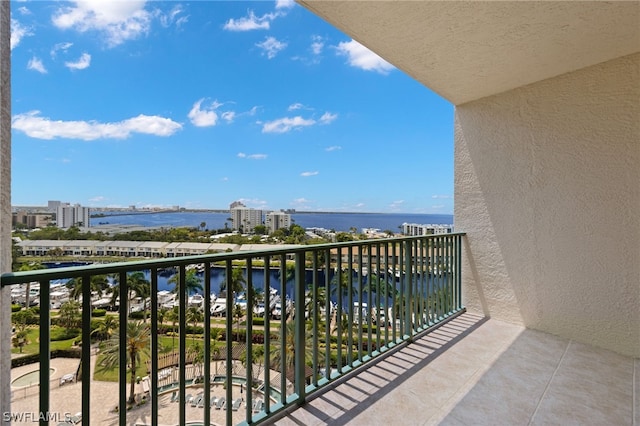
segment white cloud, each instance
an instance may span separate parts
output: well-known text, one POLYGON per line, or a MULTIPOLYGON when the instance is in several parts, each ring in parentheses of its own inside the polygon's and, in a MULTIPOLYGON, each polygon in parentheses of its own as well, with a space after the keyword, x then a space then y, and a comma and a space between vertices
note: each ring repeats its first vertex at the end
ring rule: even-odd
POLYGON ((71 69, 81 70, 89 67, 91 62, 91 57, 92 56, 87 53, 83 53, 79 59, 75 62, 65 62, 65 66, 71 69))
POLYGON ((14 19, 11 19, 10 28, 11 32, 10 39, 10 47, 12 51, 16 46, 18 46, 21 41, 24 37, 34 35, 30 28, 24 26, 18 21, 14 19))
POLYGON ((267 205, 267 201, 258 199, 251 199, 240 198, 240 199, 236 200, 241 202, 246 206, 250 208, 261 208, 267 205))
POLYGON ((322 53, 324 46, 324 42, 322 37, 320 36, 312 36, 313 41, 311 45, 311 50, 314 55, 319 55, 322 53))
POLYGON ((404 200, 396 200, 398 201, 394 201, 390 204, 389 208, 393 210, 396 209, 400 208, 404 203, 404 200))
POLYGON ((107 198, 103 196, 96 196, 89 199, 89 202, 96 202, 98 203, 103 202, 107 200, 107 198))
POLYGON ((58 43, 54 45, 50 52, 51 57, 54 58, 56 57, 58 52, 62 51, 66 53, 69 48, 73 45, 73 43, 67 42, 63 43, 58 43))
POLYGON ((168 118, 153 116, 142 115, 114 123, 102 123, 94 121, 70 121, 52 120, 47 117, 41 117, 39 111, 31 111, 26 113, 14 115, 12 119, 12 128, 22 132, 33 138, 49 140, 57 138, 79 139, 84 141, 100 139, 125 139, 136 133, 160 136, 169 136, 182 129, 182 125, 168 118))
POLYGON ((226 111, 221 114, 222 119, 223 119, 229 123, 233 122, 236 116, 236 113, 232 111, 226 111))
POLYGON ((264 124, 262 130, 263 133, 285 133, 290 131, 294 129, 298 129, 316 124, 316 121, 312 119, 305 119, 299 116, 294 117, 288 117, 282 118, 265 123, 264 124))
POLYGON ((446 206, 444 205, 432 205, 431 208, 435 210, 443 209, 446 206))
POLYGON ((178 16, 184 12, 182 5, 175 5, 167 14, 157 11, 159 18, 160 22, 163 27, 168 27, 175 23, 177 28, 187 23, 189 16, 178 16))
POLYGON ((225 24, 223 28, 230 31, 248 31, 261 29, 266 30, 270 28, 270 22, 277 17, 277 14, 266 14, 258 18, 251 9, 247 17, 236 19, 230 18, 225 24))
POLYGON ((450 195, 449 195, 432 195, 432 198, 435 199, 450 199, 454 197, 450 195))
POLYGON ((300 175, 303 177, 308 177, 317 175, 320 173, 317 171, 309 171, 305 172, 302 172, 300 175))
POLYGON ((383 74, 387 74, 394 69, 394 66, 390 64, 367 48, 354 40, 349 41, 351 42, 341 42, 336 48, 339 55, 347 56, 349 65, 369 71, 374 71, 383 74))
POLYGON ((108 47, 113 47, 148 33, 150 28, 152 15, 149 11, 145 10, 146 1, 142 0, 114 1, 85 1, 73 1, 74 6, 60 8, 52 18, 53 24, 60 29, 73 29, 82 33, 89 31, 96 31, 104 35, 108 47))
POLYGON ((325 149, 325 151, 330 152, 340 150, 343 148, 340 146, 330 146, 325 149))
POLYGON ((295 4, 294 0, 276 0, 276 9, 289 9, 295 6, 295 4))
POLYGON ((27 65, 27 69, 34 70, 41 73, 46 75, 47 71, 44 65, 40 59, 34 56, 34 57, 30 59, 27 65))
POLYGON ((320 123, 323 124, 328 124, 336 120, 338 116, 339 115, 328 112, 325 112, 320 118, 320 123))
POLYGON ((268 59, 272 59, 281 51, 287 47, 287 43, 282 42, 278 41, 275 37, 266 37, 264 41, 255 45, 263 50, 263 55, 266 54, 268 59))
POLYGON ((267 158, 268 156, 265 154, 246 154, 241 152, 236 155, 240 158, 243 158, 257 160, 262 160, 267 158))
POLYGON ((310 209, 313 202, 314 201, 306 199, 302 197, 292 200, 289 204, 296 209, 310 209))
POLYGON ((216 101, 212 102, 209 106, 203 108, 202 103, 204 102, 204 98, 199 100, 194 104, 192 108, 188 114, 188 118, 189 118, 192 124, 198 127, 209 127, 217 125, 218 115, 216 111, 222 104, 216 101))
POLYGON ((25 15, 31 15, 31 12, 27 7, 23 6, 17 9, 20 14, 25 15))
POLYGON ((287 110, 290 111, 298 110, 301 109, 305 108, 303 104, 299 103, 294 103, 289 106, 287 110))

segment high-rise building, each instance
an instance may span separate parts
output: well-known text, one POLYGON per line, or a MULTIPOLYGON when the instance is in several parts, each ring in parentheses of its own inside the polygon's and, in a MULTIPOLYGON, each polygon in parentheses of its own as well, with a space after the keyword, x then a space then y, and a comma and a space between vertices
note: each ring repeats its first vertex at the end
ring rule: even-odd
POLYGON ((438 234, 445 234, 453 232, 453 225, 426 224, 402 223, 403 234, 409 236, 431 235, 438 234))
POLYGON ((241 203, 235 202, 231 204, 236 206, 230 209, 230 215, 232 222, 232 229, 245 233, 252 233, 256 226, 263 224, 263 210, 257 209, 247 208, 241 203))
POLYGON ((285 228, 289 228, 291 225, 291 215, 286 213, 282 211, 275 211, 267 214, 266 216, 265 223, 269 233, 272 233, 278 229, 285 228))
POLYGON ((65 202, 57 207, 56 223, 59 228, 68 228, 73 226, 86 227, 90 227, 90 208, 82 206, 78 204, 72 206, 65 202))

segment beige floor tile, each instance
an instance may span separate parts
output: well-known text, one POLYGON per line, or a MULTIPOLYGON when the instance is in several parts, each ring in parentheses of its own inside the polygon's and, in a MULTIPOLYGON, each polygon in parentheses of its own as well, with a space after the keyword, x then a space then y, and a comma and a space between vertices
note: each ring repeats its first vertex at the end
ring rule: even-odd
POLYGON ((634 405, 634 426, 640 426, 640 359, 634 359, 634 398, 635 396, 634 405))

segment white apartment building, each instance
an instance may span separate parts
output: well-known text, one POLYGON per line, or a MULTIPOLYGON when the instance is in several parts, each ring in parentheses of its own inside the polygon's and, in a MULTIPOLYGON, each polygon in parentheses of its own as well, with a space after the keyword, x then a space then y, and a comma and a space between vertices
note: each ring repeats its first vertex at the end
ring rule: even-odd
POLYGON ((453 232, 453 225, 427 224, 403 223, 402 225, 403 235, 411 236, 430 235, 445 234, 453 232))
POLYGON ((284 211, 274 211, 267 214, 266 217, 265 223, 269 233, 272 233, 278 229, 285 228, 289 228, 291 225, 291 215, 283 212, 284 211))
POLYGON ((232 229, 247 233, 252 233, 256 226, 263 224, 263 217, 264 213, 263 210, 243 207, 237 207, 230 210, 230 215, 232 222, 232 229))
POLYGON ((82 206, 78 204, 72 206, 67 203, 58 206, 57 208, 56 223, 59 228, 68 228, 74 226, 78 226, 89 227, 90 223, 90 208, 82 206))

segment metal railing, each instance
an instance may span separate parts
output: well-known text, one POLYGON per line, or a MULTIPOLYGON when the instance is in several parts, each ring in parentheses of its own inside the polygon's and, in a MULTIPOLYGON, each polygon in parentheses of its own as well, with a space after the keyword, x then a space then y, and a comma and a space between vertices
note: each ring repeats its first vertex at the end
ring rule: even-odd
MULTIPOLYGON (((4 274, 1 281, 3 287, 39 283, 41 301, 50 300, 51 283, 73 279, 74 285, 81 285, 81 350, 82 424, 89 425, 100 419, 94 418, 91 373, 91 350, 98 345, 97 365, 116 350, 117 390, 117 412, 112 413, 121 425, 146 422, 158 425, 159 411, 171 410, 177 424, 185 424, 195 416, 200 423, 209 424, 214 417, 228 425, 235 423, 253 424, 264 422, 288 406, 302 403, 311 394, 395 346, 461 310, 461 233, 415 237, 382 239, 246 252, 236 252, 42 270, 4 274), (96 297, 91 287, 94 277, 107 278, 119 299, 117 331, 111 339, 97 344, 92 326, 92 312, 96 297), (132 395, 131 349, 146 335, 145 348, 138 347, 136 354, 148 354, 147 366, 149 379, 145 391, 132 395), (166 354, 166 311, 158 292, 173 283, 176 295, 172 331, 177 327, 177 350, 166 354), (131 320, 132 296, 138 296, 151 307, 147 323, 146 310, 142 320, 131 320), (194 279, 201 286, 202 302, 195 309, 189 308, 194 279), (226 321, 217 322, 211 314, 226 312, 226 321), (140 399, 144 396, 142 409, 127 409, 140 399), (148 327, 141 338, 131 327, 148 327), (213 293, 226 298, 205 297, 213 293), (198 400, 189 398, 198 390, 198 400)), ((49 383, 52 318, 59 318, 46 302, 39 307, 39 383, 49 383)), ((48 413, 56 391, 48 386, 39 386, 39 413, 48 413)), ((106 411, 108 396, 102 395, 100 404, 106 411)), ((144 370, 144 362, 134 373, 144 370)))

